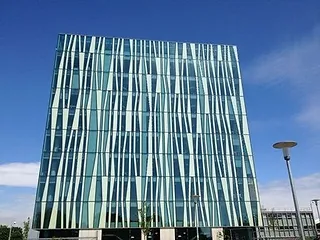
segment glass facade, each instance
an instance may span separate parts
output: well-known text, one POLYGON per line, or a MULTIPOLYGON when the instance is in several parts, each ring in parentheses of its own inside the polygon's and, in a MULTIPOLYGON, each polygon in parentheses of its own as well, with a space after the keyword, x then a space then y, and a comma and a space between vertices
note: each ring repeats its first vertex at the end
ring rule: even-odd
POLYGON ((198 212, 200 227, 255 226, 262 224, 254 165, 249 135, 237 50, 235 46, 126 39, 62 34, 58 39, 55 63, 35 207, 33 227, 37 229, 84 228, 137 228, 141 220, 137 210, 147 203, 153 228, 174 227, 178 228, 194 226, 196 211, 198 212), (200 195, 198 209, 193 208, 192 194, 200 195))

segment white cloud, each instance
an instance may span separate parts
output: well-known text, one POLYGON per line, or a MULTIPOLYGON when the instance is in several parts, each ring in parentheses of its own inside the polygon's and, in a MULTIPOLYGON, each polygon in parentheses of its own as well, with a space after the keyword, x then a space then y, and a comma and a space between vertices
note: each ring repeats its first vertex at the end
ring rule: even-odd
MULTIPOLYGON (((309 96, 309 97, 306 102, 299 114, 297 114, 296 119, 298 122, 306 126, 312 127, 312 129, 316 130, 320 130, 320 123, 319 125, 320 119, 320 108, 319 99, 320 91, 314 95, 309 96)), ((320 79, 320 75, 319 74, 318 80, 320 79)))
MULTIPOLYGON (((10 201, 3 201, 3 199, 0 203, 0 224, 5 224, 9 225, 13 223, 15 221, 19 227, 23 225, 23 221, 26 221, 28 217, 32 217, 33 213, 34 205, 35 201, 35 195, 31 194, 19 194, 19 190, 16 194, 11 194, 11 196, 10 201)), ((8 194, 9 191, 4 191, 8 194)))
POLYGON ((36 187, 39 170, 39 162, 30 163, 14 162, 16 163, 12 163, 0 164, 0 185, 5 186, 10 186, 31 187, 36 187))
POLYGON ((291 42, 287 43, 285 47, 281 47, 258 58, 246 69, 244 69, 244 75, 250 82, 259 84, 270 85, 281 85, 281 89, 283 89, 283 95, 293 94, 292 98, 293 104, 300 105, 300 109, 295 119, 298 123, 311 129, 320 129, 319 125, 320 117, 320 106, 317 99, 320 94, 320 27, 316 27, 313 32, 310 33, 300 39, 295 39, 291 42))
POLYGON ((32 216, 34 205, 34 194, 30 194, 29 192, 34 192, 33 188, 37 186, 38 175, 39 171, 39 162, 31 162, 27 163, 17 162, 10 163, 0 164, 0 186, 3 186, 0 190, 1 201, 0 202, 0 224, 9 224, 15 221, 21 226, 23 221, 32 216))
MULTIPOLYGON (((285 47, 281 47, 256 59, 250 67, 245 72, 249 81, 259 83, 281 83, 283 82, 291 84, 291 86, 305 86, 308 90, 314 88, 306 83, 318 83, 317 79, 312 78, 320 76, 320 58, 319 54, 320 48, 320 27, 314 30, 313 32, 301 39, 290 42, 285 47)), ((320 84, 317 84, 318 89, 320 84)))
MULTIPOLYGON (((294 209, 291 190, 289 182, 289 179, 284 179, 275 181, 265 184, 260 184, 259 187, 260 197, 260 201, 262 206, 268 209, 294 209)), ((298 198, 299 206, 302 210, 307 208, 310 209, 310 203, 311 199, 320 198, 320 172, 306 176, 294 179, 294 181, 297 198, 298 198)))

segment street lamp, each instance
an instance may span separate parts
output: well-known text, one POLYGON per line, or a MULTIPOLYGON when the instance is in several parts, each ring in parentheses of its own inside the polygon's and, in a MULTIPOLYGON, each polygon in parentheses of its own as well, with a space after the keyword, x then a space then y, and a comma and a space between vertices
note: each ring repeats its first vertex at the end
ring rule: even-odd
POLYGON ((316 208, 317 214, 318 219, 320 219, 320 215, 319 210, 318 202, 320 202, 320 199, 312 199, 314 200, 310 200, 315 204, 316 208))
MULTIPOLYGON (((320 199, 314 199, 310 201, 314 203, 316 207, 317 215, 317 216, 320 221, 320 217, 319 208, 318 202, 320 202, 320 199)), ((316 225, 315 223, 316 229, 316 234, 318 235, 317 223, 316 225)))
POLYGON ((313 205, 312 207, 313 200, 311 200, 310 203, 310 207, 312 214, 314 223, 314 227, 316 235, 317 236, 318 231, 317 230, 317 226, 315 217, 313 211, 313 205))
POLYGON ((297 220, 298 229, 302 240, 305 240, 304 231, 303 232, 301 217, 298 202, 296 197, 294 185, 291 172, 290 163, 289 164, 290 158, 289 149, 296 146, 297 144, 296 142, 292 141, 286 141, 284 142, 279 142, 274 144, 273 147, 277 149, 282 149, 283 153, 284 161, 285 159, 286 163, 289 179, 291 187, 292 195, 295 209, 297 220))
POLYGON ((197 238, 195 239, 199 240, 199 228, 198 224, 199 226, 198 221, 198 203, 200 196, 200 195, 195 194, 193 195, 192 196, 195 206, 195 210, 196 220, 196 230, 197 238))
POLYGON ((13 226, 17 223, 15 222, 14 222, 10 225, 9 234, 8 240, 12 239, 11 238, 12 230, 13 226))

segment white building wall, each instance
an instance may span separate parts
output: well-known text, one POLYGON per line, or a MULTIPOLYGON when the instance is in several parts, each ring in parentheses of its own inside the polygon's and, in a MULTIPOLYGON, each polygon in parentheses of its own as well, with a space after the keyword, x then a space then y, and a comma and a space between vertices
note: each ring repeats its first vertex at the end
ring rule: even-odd
POLYGON ((102 230, 79 230, 79 238, 83 239, 84 240, 96 240, 94 239, 98 240, 101 240, 102 238, 102 230))
POLYGON ((224 238, 223 232, 223 228, 212 228, 211 232, 212 236, 212 240, 223 240, 224 238))
POLYGON ((160 231, 160 240, 175 240, 175 229, 173 228, 161 228, 160 231))

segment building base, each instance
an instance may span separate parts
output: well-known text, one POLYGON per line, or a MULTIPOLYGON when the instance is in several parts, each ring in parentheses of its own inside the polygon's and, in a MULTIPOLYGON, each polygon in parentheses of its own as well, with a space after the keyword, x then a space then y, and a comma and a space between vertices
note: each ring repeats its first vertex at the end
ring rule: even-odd
MULTIPOLYGON (((78 230, 74 229, 64 229, 44 230, 40 230, 40 238, 70 238, 82 240, 146 240, 197 240, 197 229, 194 227, 184 228, 151 228, 147 238, 140 228, 130 228, 86 229, 82 229, 78 230)), ((250 240, 255 239, 255 230, 251 227, 238 227, 233 228, 199 228, 199 238, 201 239, 224 240, 225 238, 230 239, 243 239, 250 240)))

